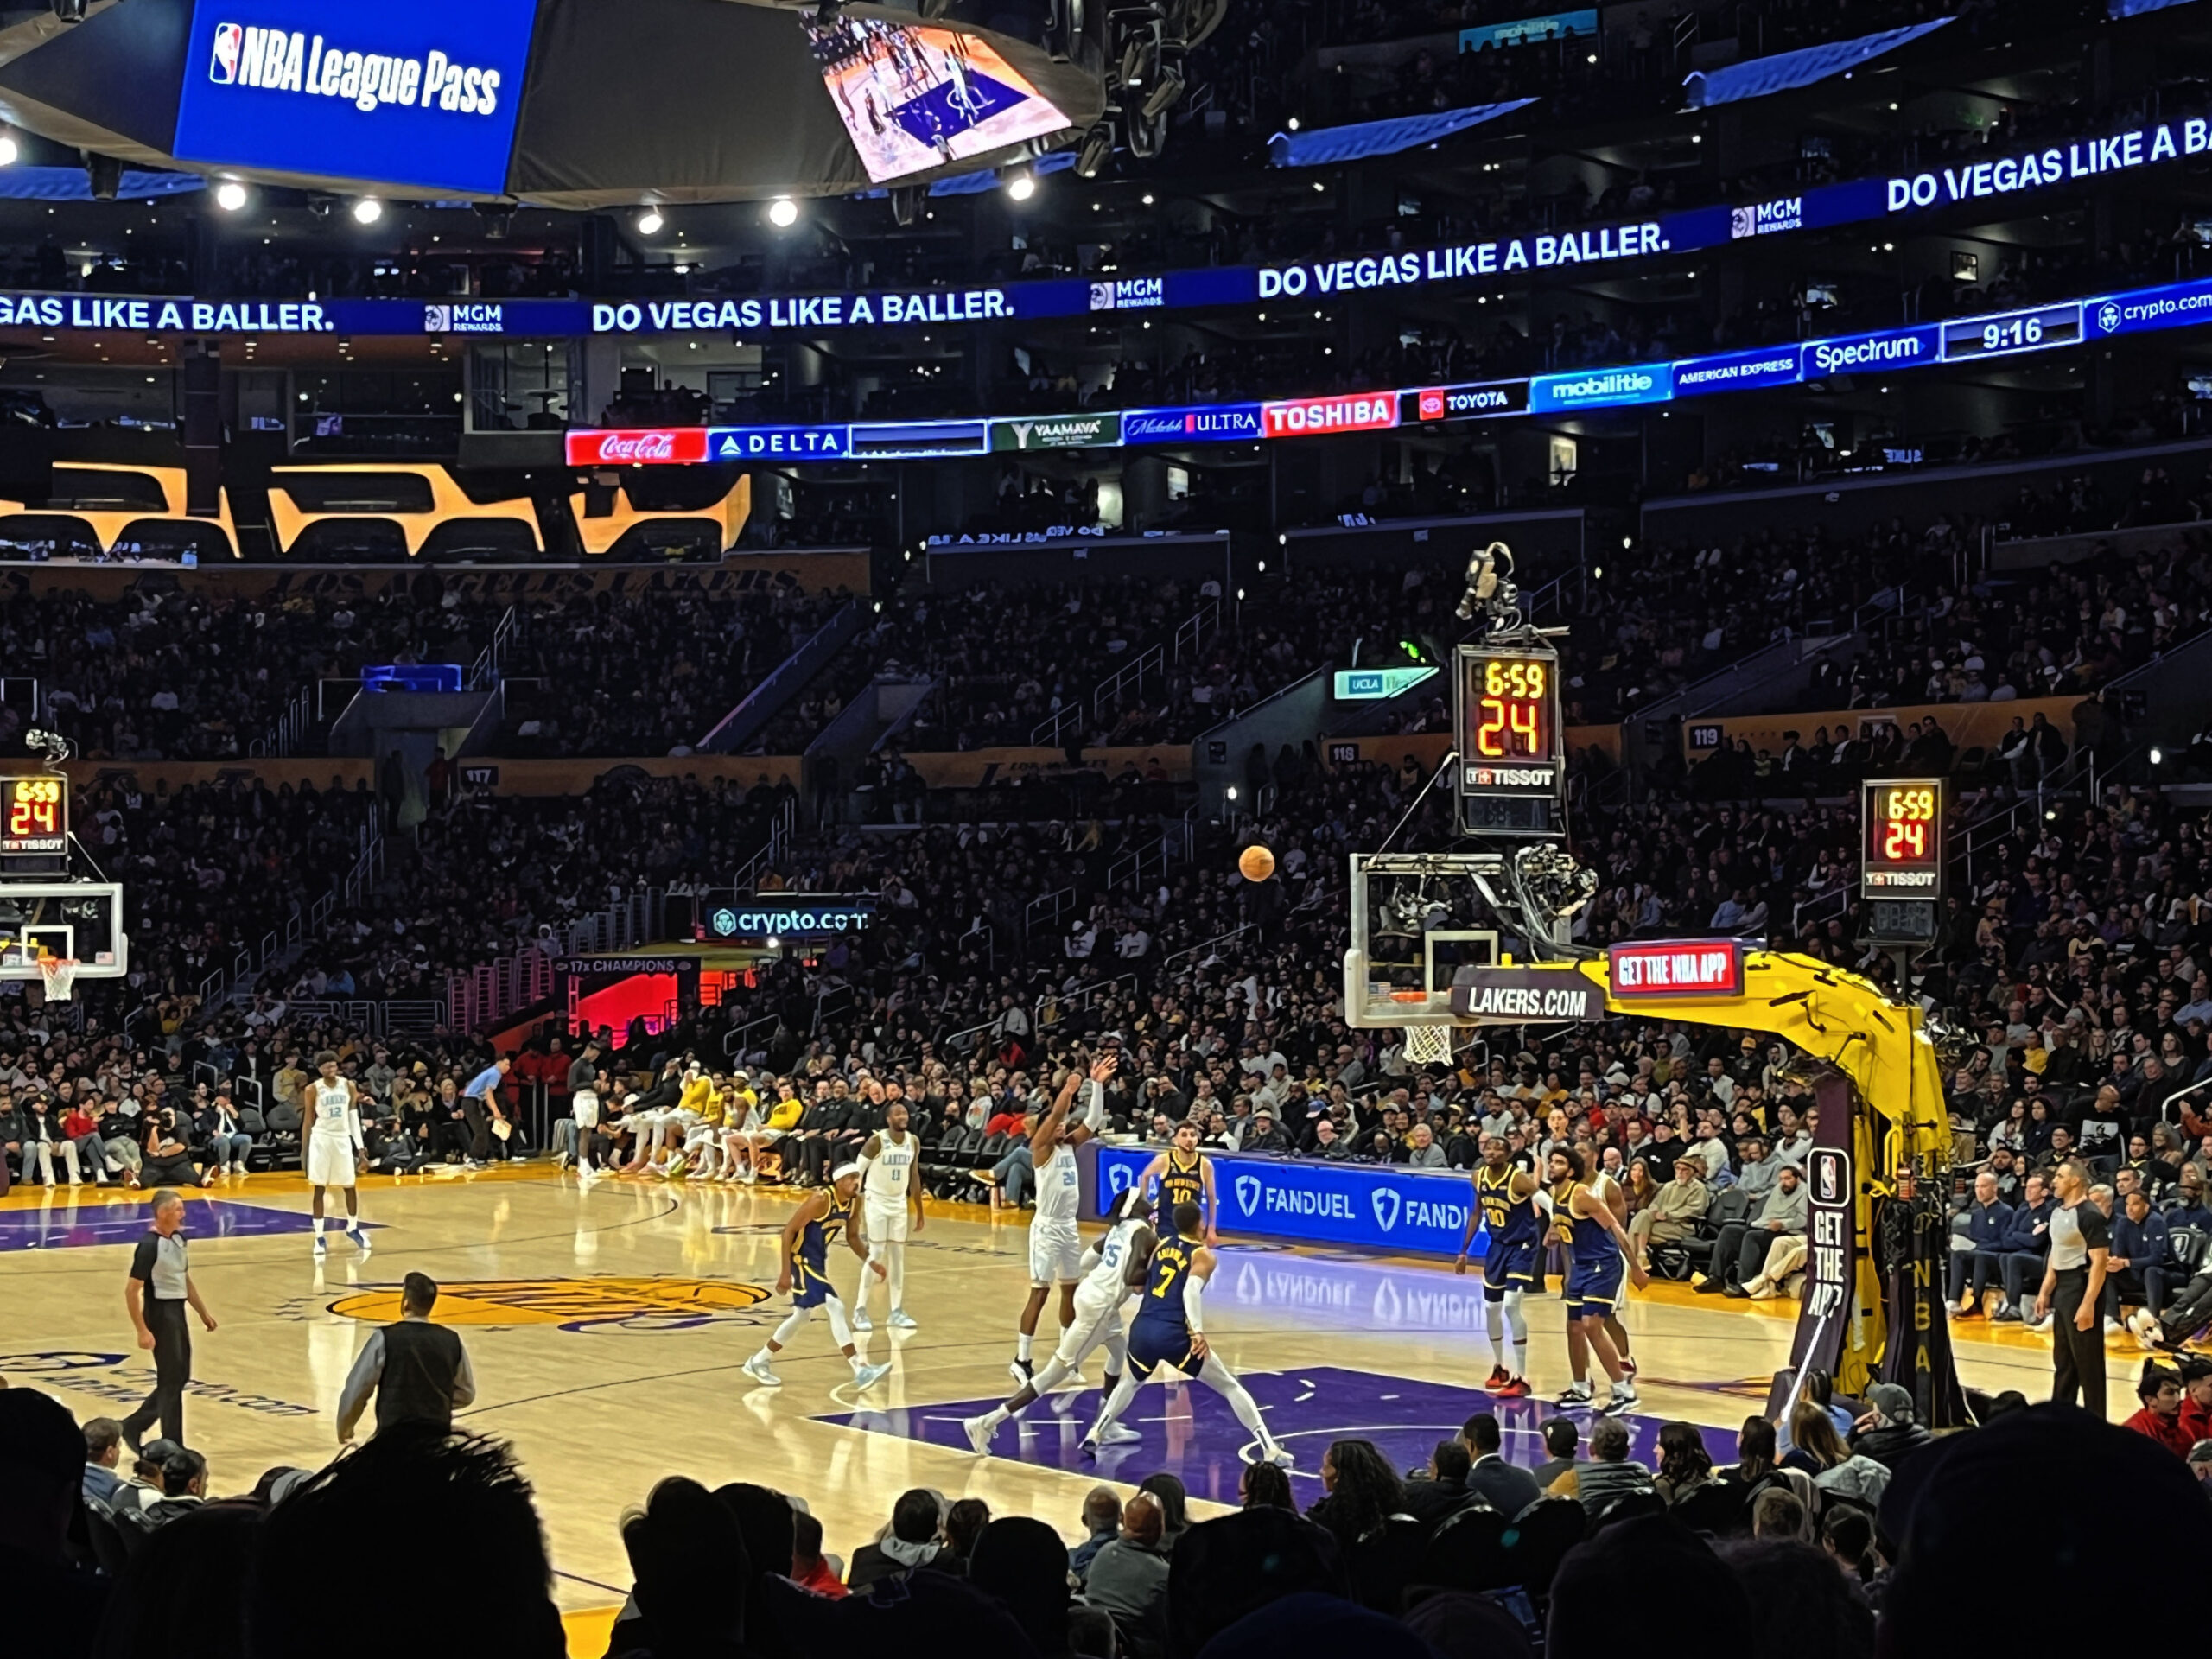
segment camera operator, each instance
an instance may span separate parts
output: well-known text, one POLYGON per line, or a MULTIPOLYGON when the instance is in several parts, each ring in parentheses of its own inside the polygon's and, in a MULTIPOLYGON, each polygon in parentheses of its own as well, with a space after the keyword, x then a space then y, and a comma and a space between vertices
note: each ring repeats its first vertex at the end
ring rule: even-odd
POLYGON ((213 1185, 215 1171, 212 1162, 204 1174, 196 1166, 187 1136, 188 1133, 175 1108, 162 1105, 147 1115, 143 1146, 143 1162, 136 1184, 164 1187, 213 1185))

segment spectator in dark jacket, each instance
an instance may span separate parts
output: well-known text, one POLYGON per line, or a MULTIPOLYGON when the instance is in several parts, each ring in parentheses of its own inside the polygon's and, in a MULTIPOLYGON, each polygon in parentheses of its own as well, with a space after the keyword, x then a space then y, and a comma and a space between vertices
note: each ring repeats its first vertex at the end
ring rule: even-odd
POLYGON ((2031 1281, 2039 1286, 2049 1247, 2049 1225, 2055 1202, 2050 1194, 2048 1176, 2039 1171, 2031 1173, 2025 1182, 2024 1201, 2014 1212, 2001 1243, 2000 1270, 2005 1301, 1993 1318, 2000 1321, 2022 1319, 2022 1301, 2026 1287, 2031 1281))
POLYGON ((1470 1491, 1467 1478, 1471 1463, 1466 1448, 1458 1439, 1439 1442, 1432 1452, 1426 1478, 1413 1478, 1402 1484, 1405 1510, 1432 1531, 1477 1496, 1470 1491))
POLYGON ((938 1560, 944 1548, 940 1535, 944 1507, 938 1493, 924 1488, 905 1491, 895 1503, 890 1527, 874 1542, 859 1548, 849 1567, 846 1581, 849 1589, 858 1592, 879 1580, 923 1568, 941 1566, 938 1560))
POLYGON ((2116 1319, 2122 1305, 2146 1307, 2154 1318, 2163 1310, 2174 1274, 2170 1251, 2168 1222, 2152 1210, 2147 1196, 2139 1189, 2126 1194, 2122 1212, 2113 1219, 2104 1292, 2104 1317, 2116 1319))
POLYGON ((1905 1458, 1933 1439, 1928 1429, 1916 1422, 1912 1395, 1904 1387, 1889 1382, 1872 1384, 1867 1390, 1868 1414, 1860 1419, 1849 1441, 1851 1451, 1894 1471, 1905 1458))
POLYGON ((2013 1207, 2001 1201, 1996 1174, 1986 1169, 1976 1175, 1973 1201, 1965 1212, 1968 1248, 1958 1249, 1956 1234, 1948 1271, 1947 1295, 1959 1318, 1980 1318, 1991 1275, 2000 1273, 2004 1240, 2014 1216, 2013 1207), (1969 1271, 1973 1280, 1971 1298, 1963 1295, 1969 1271))

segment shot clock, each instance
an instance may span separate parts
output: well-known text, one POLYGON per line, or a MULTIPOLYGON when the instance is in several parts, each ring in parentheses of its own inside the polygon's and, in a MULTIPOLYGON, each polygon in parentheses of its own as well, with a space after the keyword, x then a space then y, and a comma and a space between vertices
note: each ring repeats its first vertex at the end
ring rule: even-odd
POLYGON ((0 777, 0 859, 44 858, 68 853, 68 808, 67 779, 60 774, 35 774, 0 777))
POLYGON ((1942 779, 1897 779, 1866 781, 1862 790, 1862 843, 1860 884, 1870 924, 1870 938, 1877 941, 1914 944, 1932 941, 1936 935, 1945 872, 1943 787, 1942 779))
POLYGON ((1557 654, 1540 636, 1529 633, 1457 646, 1458 777, 1460 827, 1465 835, 1516 837, 1563 835, 1565 774, 1557 654))

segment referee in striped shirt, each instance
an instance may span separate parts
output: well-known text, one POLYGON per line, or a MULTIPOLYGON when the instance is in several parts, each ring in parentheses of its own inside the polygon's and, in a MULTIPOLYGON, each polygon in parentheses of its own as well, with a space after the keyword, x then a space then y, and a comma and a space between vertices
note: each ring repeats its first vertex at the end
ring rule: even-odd
POLYGON ((125 1305, 137 1331, 137 1346, 153 1351, 156 1386, 142 1406, 122 1422, 123 1438, 136 1453, 145 1431, 158 1417, 164 1438, 183 1443, 183 1396, 191 1372, 191 1344, 186 1313, 188 1305, 211 1333, 218 1327, 190 1278, 188 1245, 181 1230, 186 1208, 180 1192, 165 1187, 154 1193, 152 1228, 137 1244, 125 1286, 125 1305))

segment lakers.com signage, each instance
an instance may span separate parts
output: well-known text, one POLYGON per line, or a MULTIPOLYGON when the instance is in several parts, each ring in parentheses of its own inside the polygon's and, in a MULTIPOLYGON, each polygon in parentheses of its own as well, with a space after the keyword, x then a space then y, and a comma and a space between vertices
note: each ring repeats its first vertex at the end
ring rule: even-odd
MULTIPOLYGON (((1468 1221, 1472 1185, 1465 1173, 1418 1172, 1394 1166, 1327 1163, 1316 1160, 1223 1154, 1211 1157, 1217 1188, 1217 1226, 1222 1231, 1414 1253, 1457 1255, 1468 1221)), ((1146 1147, 1101 1147, 1096 1168, 1095 1210, 1098 1213, 1137 1179, 1157 1149, 1146 1147)), ((1475 1249, 1484 1248, 1479 1233, 1475 1249)))
POLYGON ((538 0, 379 0, 372 7, 321 0, 196 0, 173 151, 181 159, 207 163, 497 194, 504 192, 538 0))

